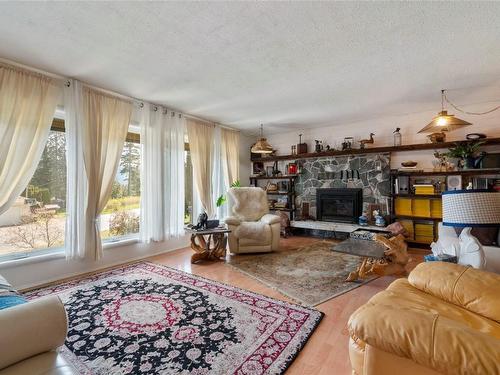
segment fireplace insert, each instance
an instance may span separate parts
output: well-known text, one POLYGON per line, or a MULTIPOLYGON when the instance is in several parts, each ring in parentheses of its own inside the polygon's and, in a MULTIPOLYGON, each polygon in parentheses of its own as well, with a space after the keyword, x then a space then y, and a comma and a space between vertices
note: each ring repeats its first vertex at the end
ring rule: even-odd
POLYGON ((330 221, 352 223, 357 223, 359 217, 362 213, 362 206, 363 200, 362 193, 362 189, 358 188, 326 188, 322 189, 317 189, 316 196, 316 202, 317 220, 324 221, 330 221))

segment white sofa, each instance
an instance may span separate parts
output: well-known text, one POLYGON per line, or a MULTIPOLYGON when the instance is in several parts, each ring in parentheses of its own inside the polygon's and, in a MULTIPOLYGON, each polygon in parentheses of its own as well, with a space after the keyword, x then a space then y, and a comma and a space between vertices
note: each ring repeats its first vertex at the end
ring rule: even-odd
POLYGON ((269 252, 278 250, 280 237, 280 216, 269 214, 267 195, 265 191, 258 187, 242 187, 238 188, 231 188, 228 192, 229 216, 224 220, 231 232, 228 237, 229 247, 230 252, 234 254, 243 253, 248 253, 269 252))
MULTIPOLYGON (((32 301, 0 310, 0 375, 65 375, 78 374, 77 370, 58 353, 57 348, 63 345, 67 334, 67 318, 64 306, 57 296, 47 296, 32 301)), ((0 283, 5 291, 9 286, 7 281, 0 275, 0 283)))
MULTIPOLYGON (((459 248, 459 238, 456 233, 454 228, 449 226, 444 226, 441 222, 438 225, 438 239, 437 243, 439 247, 443 248, 445 253, 451 255, 455 255, 455 248, 459 248)), ((486 246, 482 245, 485 255, 486 263, 485 270, 492 272, 500 273, 500 247, 492 246, 486 246)), ((500 243, 500 231, 499 236, 497 243, 500 243)))

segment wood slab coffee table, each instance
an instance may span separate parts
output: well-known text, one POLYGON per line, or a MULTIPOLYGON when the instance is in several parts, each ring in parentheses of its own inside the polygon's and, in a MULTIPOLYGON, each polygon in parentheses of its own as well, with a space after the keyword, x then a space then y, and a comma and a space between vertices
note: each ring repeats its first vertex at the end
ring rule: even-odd
POLYGON ((350 273, 346 280, 347 281, 354 281, 358 279, 362 279, 368 276, 366 273, 368 263, 375 259, 376 260, 384 259, 386 247, 377 241, 348 238, 347 240, 335 245, 331 249, 332 251, 358 256, 363 258, 361 263, 355 271, 350 273))
POLYGON ((188 228, 184 228, 186 232, 191 233, 191 247, 195 253, 191 258, 191 263, 195 263, 202 260, 217 260, 224 259, 226 255, 227 234, 231 232, 229 229, 222 228, 218 228, 203 230, 196 230, 188 228))

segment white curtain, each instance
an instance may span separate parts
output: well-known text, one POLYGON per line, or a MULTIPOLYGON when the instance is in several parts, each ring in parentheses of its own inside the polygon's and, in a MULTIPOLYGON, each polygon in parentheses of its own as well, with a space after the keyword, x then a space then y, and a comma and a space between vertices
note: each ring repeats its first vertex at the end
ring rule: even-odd
POLYGON ((84 165, 83 144, 84 119, 83 104, 83 93, 82 84, 76 80, 69 80, 69 86, 64 91, 65 126, 66 144, 67 178, 67 191, 65 239, 65 251, 67 259, 84 259, 86 255, 85 240, 85 232, 86 226, 85 221, 88 183, 84 165))
POLYGON ((47 140, 61 88, 50 78, 2 64, 0 68, 0 214, 4 213, 13 203, 26 187, 36 169, 47 140))
POLYGON ((83 154, 86 174, 88 182, 86 215, 85 244, 87 254, 92 256, 97 260, 102 257, 102 247, 99 226, 99 216, 108 201, 116 174, 131 118, 132 108, 132 103, 89 88, 83 87, 83 112, 84 116, 83 141, 83 154))
MULTIPOLYGON (((221 127, 217 125, 214 129, 213 150, 213 156, 212 154, 213 162, 212 187, 212 202, 217 202, 218 197, 226 194, 229 185, 227 177, 224 172, 223 163, 221 131, 221 127)), ((227 207, 226 203, 218 207, 214 204, 216 216, 220 221, 227 216, 227 207)))
POLYGON ((170 237, 184 234, 184 206, 185 202, 184 179, 184 150, 185 120, 183 116, 156 106, 145 103, 142 116, 141 127, 142 166, 141 177, 141 238, 142 242, 161 241, 170 237))
POLYGON ((239 178, 239 133, 240 132, 224 128, 221 128, 221 155, 224 173, 229 185, 240 179, 239 178))
POLYGON ((213 171, 214 124, 212 124, 190 119, 186 121, 192 163, 193 167, 194 182, 203 208, 211 219, 215 214, 215 203, 213 199, 212 179, 213 171))
POLYGON ((166 138, 166 173, 168 177, 165 185, 166 208, 165 213, 167 238, 171 236, 178 236, 184 234, 185 196, 185 140, 186 124, 184 116, 178 113, 168 111, 167 115, 166 138))

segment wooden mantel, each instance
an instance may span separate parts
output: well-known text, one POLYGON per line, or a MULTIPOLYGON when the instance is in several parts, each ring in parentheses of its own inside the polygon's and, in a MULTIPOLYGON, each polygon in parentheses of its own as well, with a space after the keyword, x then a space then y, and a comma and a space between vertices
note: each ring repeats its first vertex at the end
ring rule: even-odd
MULTIPOLYGON (((293 155, 284 155, 255 158, 250 159, 253 162, 272 162, 282 160, 298 160, 302 159, 332 156, 355 155, 362 154, 385 153, 407 151, 428 150, 448 148, 453 146, 458 143, 476 142, 474 141, 463 140, 465 141, 456 141, 437 143, 428 143, 408 145, 375 147, 362 149, 354 149, 342 151, 338 150, 331 150, 327 151, 293 155)), ((481 140, 486 145, 493 145, 500 144, 500 137, 496 138, 486 138, 481 140)))

